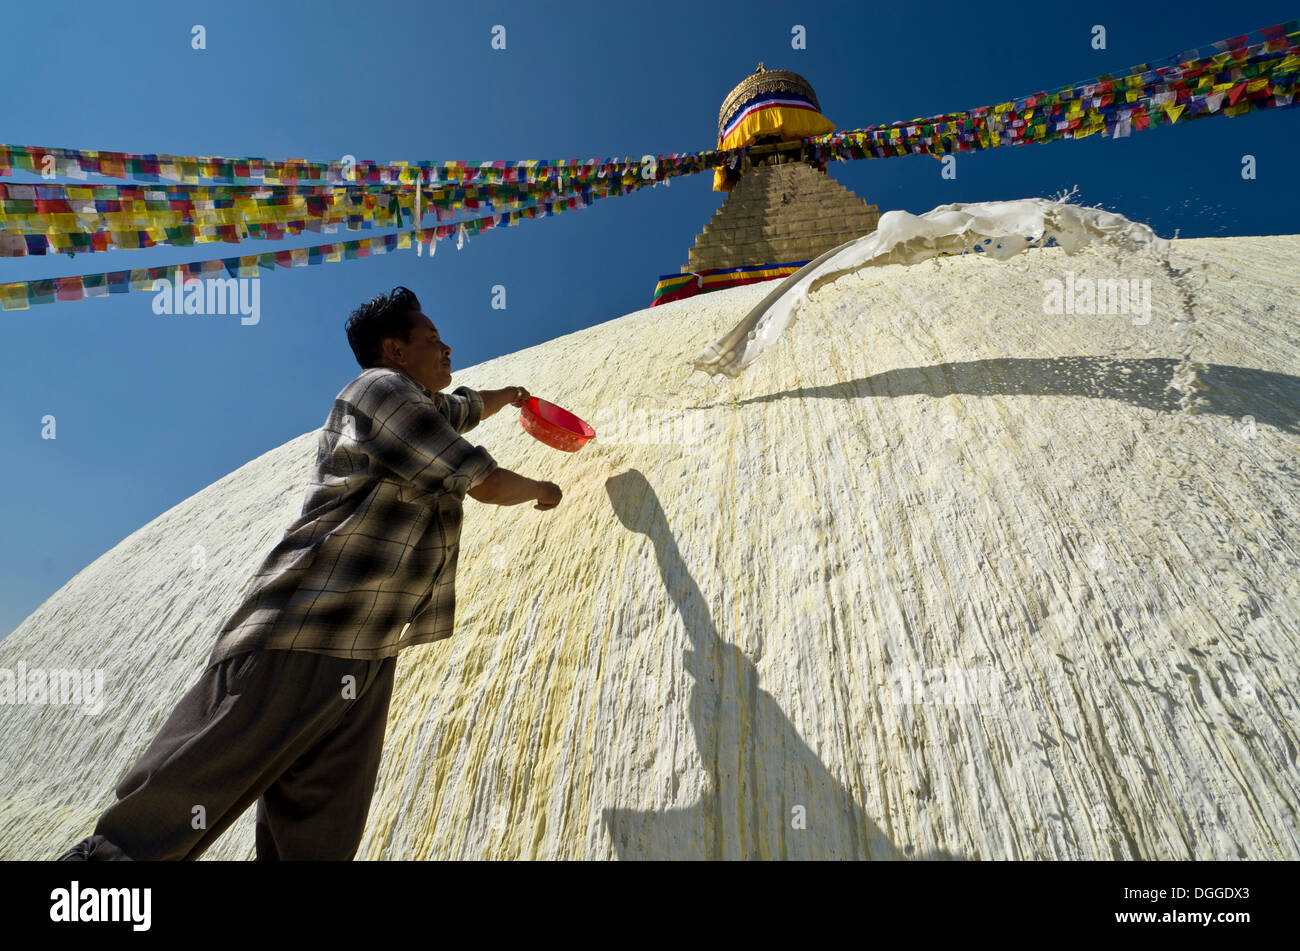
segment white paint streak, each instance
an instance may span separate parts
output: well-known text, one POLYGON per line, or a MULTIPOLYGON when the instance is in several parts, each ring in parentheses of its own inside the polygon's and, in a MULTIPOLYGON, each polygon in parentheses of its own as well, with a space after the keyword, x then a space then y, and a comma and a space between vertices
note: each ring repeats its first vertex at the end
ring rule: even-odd
POLYGON ((693 360, 694 367, 707 373, 735 376, 774 345, 807 302, 810 294, 843 276, 868 267, 913 265, 942 255, 978 251, 1003 262, 1033 246, 1046 246, 1052 239, 1070 256, 1091 245, 1102 244, 1166 256, 1170 242, 1157 236, 1148 226, 1129 221, 1124 216, 1059 200, 1033 199, 945 204, 919 216, 895 209, 881 216, 876 230, 822 255, 785 280, 779 297, 764 301, 718 341, 708 346, 693 360))

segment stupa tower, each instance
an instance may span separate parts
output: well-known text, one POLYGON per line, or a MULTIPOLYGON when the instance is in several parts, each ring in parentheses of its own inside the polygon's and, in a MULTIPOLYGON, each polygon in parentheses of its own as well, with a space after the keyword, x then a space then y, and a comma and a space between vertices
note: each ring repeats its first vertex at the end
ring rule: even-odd
POLYGON ((715 173, 714 189, 731 193, 697 238, 682 273, 724 268, 755 267, 810 261, 828 249, 876 230, 879 208, 854 195, 827 174, 824 163, 817 164, 799 139, 832 131, 836 126, 821 113, 817 96, 806 78, 787 70, 767 70, 762 63, 726 96, 718 118, 719 150, 751 144, 749 155, 736 169, 719 168, 715 173))

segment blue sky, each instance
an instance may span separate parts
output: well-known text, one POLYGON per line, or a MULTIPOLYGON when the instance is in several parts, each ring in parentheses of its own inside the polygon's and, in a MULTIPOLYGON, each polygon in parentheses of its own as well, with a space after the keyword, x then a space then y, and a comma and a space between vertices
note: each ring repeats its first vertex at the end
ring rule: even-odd
MULTIPOLYGON (((807 76, 836 128, 849 129, 1003 101, 1164 57, 1297 16, 1295 5, 1262 2, 1157 4, 845 3, 386 3, 381 5, 147 2, 9 6, 0 125, 4 143, 135 152, 335 160, 348 153, 372 161, 622 157, 713 148, 720 100, 760 61, 807 76), (1092 25, 1107 28, 1107 50, 1091 48, 1092 25), (190 48, 195 23, 206 28, 207 50, 190 48), (790 48, 795 23, 806 28, 807 50, 790 48), (505 26, 507 49, 491 49, 491 30, 505 26)), ((353 306, 399 283, 415 289, 461 368, 646 307, 659 274, 678 272, 696 235, 724 198, 701 174, 569 213, 478 235, 460 251, 443 241, 433 261, 412 253, 263 274, 260 323, 244 327, 237 318, 155 316, 149 292, 0 313, 4 464, 0 474, 0 636, 9 632, 73 575, 142 525, 254 457, 322 424, 339 389, 359 372, 341 327, 353 306), (491 309, 491 287, 507 288, 507 309, 491 309), (40 438, 44 415, 57 418, 57 440, 40 438)), ((955 181, 939 178, 940 163, 922 156, 831 164, 831 175, 878 207, 922 213, 942 203, 1051 195, 1077 185, 1076 202, 1104 205, 1171 237, 1295 233, 1300 196, 1287 177, 1300 127, 1299 109, 1207 120, 1113 139, 1099 137, 961 156, 955 181), (1258 179, 1241 179, 1241 155, 1256 156, 1258 179)), ((344 232, 271 242, 0 260, 0 282, 231 256, 384 233, 344 232)))

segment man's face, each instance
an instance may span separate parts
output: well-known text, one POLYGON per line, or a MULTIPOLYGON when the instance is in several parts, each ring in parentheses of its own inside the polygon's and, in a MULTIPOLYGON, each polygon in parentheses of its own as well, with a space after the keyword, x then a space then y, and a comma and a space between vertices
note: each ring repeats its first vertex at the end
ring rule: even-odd
POLYGON ((412 325, 409 335, 409 342, 404 343, 398 338, 384 338, 383 345, 386 365, 401 370, 436 393, 451 384, 450 347, 442 342, 432 321, 421 312, 413 312, 412 325))

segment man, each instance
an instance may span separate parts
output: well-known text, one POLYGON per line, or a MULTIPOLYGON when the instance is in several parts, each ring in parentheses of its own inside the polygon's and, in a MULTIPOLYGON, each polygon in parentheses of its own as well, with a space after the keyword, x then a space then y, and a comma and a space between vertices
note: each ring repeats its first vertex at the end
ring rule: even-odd
POLYGON ((524 387, 440 393, 451 381, 450 350, 410 289, 399 287, 355 310, 344 327, 362 372, 339 393, 319 436, 315 469, 300 516, 264 560, 216 641, 203 674, 170 715, 156 738, 116 788, 117 801, 101 815, 92 834, 59 858, 67 860, 194 860, 255 801, 257 859, 352 859, 360 842, 377 775, 397 654, 402 648, 448 637, 453 633, 454 587, 464 495, 497 506, 533 501, 538 510, 553 510, 562 499, 559 487, 502 469, 482 446, 473 446, 460 435, 507 405, 521 405, 530 395, 524 387))

